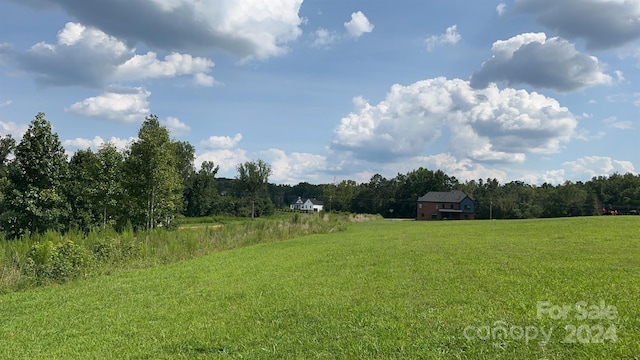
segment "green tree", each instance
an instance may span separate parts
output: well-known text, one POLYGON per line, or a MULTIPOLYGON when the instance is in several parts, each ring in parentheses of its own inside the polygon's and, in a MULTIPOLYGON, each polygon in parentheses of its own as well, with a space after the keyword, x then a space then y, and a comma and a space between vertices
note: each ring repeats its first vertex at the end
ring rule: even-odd
POLYGON ((122 178, 124 161, 122 153, 111 143, 106 143, 100 147, 97 154, 98 164, 97 174, 95 176, 97 183, 95 195, 95 200, 100 208, 100 212, 101 224, 103 228, 108 225, 113 226, 119 223, 120 227, 124 226, 126 221, 122 215, 123 213, 121 207, 123 207, 122 196, 124 191, 122 178))
POLYGON ((192 178, 195 174, 194 160, 195 158, 195 150, 194 146, 187 142, 179 141, 174 141, 172 143, 176 157, 176 168, 178 172, 182 186, 183 201, 179 203, 181 208, 177 209, 181 212, 185 212, 187 205, 187 193, 188 189, 191 185, 192 178))
POLYGON ((192 176, 189 187, 185 190, 187 204, 186 209, 186 216, 190 216, 194 217, 211 215, 213 211, 213 207, 218 197, 218 193, 216 187, 215 176, 219 170, 219 166, 214 166, 214 163, 210 161, 204 161, 201 166, 200 170, 192 176))
MULTIPOLYGON (((273 173, 270 165, 262 160, 258 160, 256 161, 251 161, 237 165, 238 176, 235 178, 238 180, 238 184, 241 190, 249 194, 251 201, 251 218, 255 217, 255 211, 256 199, 261 193, 266 192, 269 176, 273 173)), ((267 198, 269 204, 271 200, 267 198)))
POLYGON ((332 210, 338 211, 351 212, 353 211, 353 202, 356 197, 358 193, 358 188, 357 183, 353 180, 343 180, 333 189, 332 200, 332 210))
POLYGON ((145 119, 138 133, 138 140, 132 143, 126 157, 125 163, 127 178, 127 192, 125 196, 129 197, 132 222, 138 226, 143 225, 145 229, 153 229, 159 224, 167 224, 178 214, 182 204, 182 193, 183 187, 177 164, 176 146, 171 142, 168 130, 159 123, 157 116, 149 115, 145 119))
POLYGON ((9 181, 8 177, 9 173, 10 155, 14 152, 16 144, 14 140, 11 135, 6 135, 8 136, 0 137, 0 204, 2 203, 2 199, 4 194, 6 190, 9 185, 9 181))
POLYGON ((96 204, 96 194, 99 184, 99 180, 96 176, 99 170, 99 160, 96 154, 90 149, 79 150, 74 153, 69 163, 69 172, 74 176, 70 176, 66 183, 66 197, 70 207, 69 218, 68 223, 69 227, 87 231, 96 225, 99 214, 99 210, 96 204))
POLYGON ((9 183, 5 190, 4 209, 1 222, 6 235, 10 238, 15 238, 28 231, 32 233, 42 233, 48 229, 61 230, 65 228, 63 220, 67 215, 68 208, 64 193, 63 186, 68 174, 68 165, 66 156, 57 134, 52 132, 51 124, 46 120, 44 113, 38 113, 21 140, 15 149, 15 156, 8 173, 9 183))

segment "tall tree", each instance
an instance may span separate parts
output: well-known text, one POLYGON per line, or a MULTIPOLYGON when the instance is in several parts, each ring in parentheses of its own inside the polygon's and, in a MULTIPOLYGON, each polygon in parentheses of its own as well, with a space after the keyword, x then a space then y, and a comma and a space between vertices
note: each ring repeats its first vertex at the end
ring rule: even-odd
POLYGON ((52 132, 51 124, 46 120, 44 113, 38 113, 15 149, 15 157, 9 171, 9 184, 5 190, 4 209, 2 216, 2 226, 6 235, 10 238, 18 237, 26 231, 33 233, 41 233, 49 229, 59 230, 64 228, 63 220, 67 213, 68 209, 64 193, 63 185, 68 173, 68 165, 66 156, 57 134, 52 132))
POLYGON ((219 170, 219 166, 214 166, 214 163, 210 161, 204 161, 201 166, 201 169, 195 174, 191 178, 189 186, 186 190, 186 200, 187 204, 186 209, 186 216, 202 216, 211 215, 213 210, 213 206, 218 196, 215 179, 215 175, 219 170))
POLYGON ((257 196, 262 192, 266 192, 268 181, 268 179, 272 172, 270 165, 262 160, 252 161, 246 162, 237 166, 238 175, 236 178, 241 189, 249 194, 251 198, 251 204, 252 208, 250 217, 255 218, 255 204, 257 196))
POLYGON ((191 184, 192 178, 195 174, 194 162, 195 156, 195 150, 194 146, 187 142, 179 141, 172 142, 176 156, 176 168, 178 172, 182 186, 183 200, 180 204, 179 212, 185 212, 187 205, 187 191, 191 184))
POLYGON ((72 174, 66 182, 65 191, 66 197, 70 206, 70 210, 68 222, 70 227, 76 228, 80 230, 87 231, 96 225, 99 218, 99 208, 96 203, 96 194, 97 188, 100 184, 97 175, 99 168, 99 161, 97 155, 90 149, 76 151, 71 158, 69 165, 70 174, 72 174))
POLYGON ((100 208, 101 217, 101 224, 103 228, 109 225, 113 226, 119 223, 123 226, 122 222, 123 216, 119 208, 123 206, 122 202, 123 186, 122 174, 123 170, 123 155, 112 143, 106 143, 98 149, 97 158, 99 163, 96 176, 95 176, 98 181, 95 195, 96 201, 100 208))
POLYGON ((177 215, 181 207, 182 195, 182 181, 177 166, 176 146, 171 142, 168 130, 160 124, 156 115, 149 115, 145 119, 138 133, 138 140, 131 145, 125 161, 128 181, 127 186, 127 195, 132 202, 132 216, 138 224, 143 223, 145 229, 153 229, 160 223, 167 224, 177 215))
POLYGON ((0 137, 0 204, 2 203, 2 199, 6 189, 9 184, 9 180, 8 177, 9 173, 10 155, 14 152, 16 144, 14 140, 11 135, 6 135, 8 136, 0 137))

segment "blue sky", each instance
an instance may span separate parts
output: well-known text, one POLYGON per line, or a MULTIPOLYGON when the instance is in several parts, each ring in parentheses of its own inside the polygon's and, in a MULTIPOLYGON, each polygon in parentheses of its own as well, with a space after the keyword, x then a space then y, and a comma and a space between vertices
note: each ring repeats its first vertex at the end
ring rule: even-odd
POLYGON ((543 0, 430 2, 413 0, 381 1, 219 0, 0 0, 0 132, 19 138, 37 112, 45 112, 70 155, 79 148, 97 148, 107 140, 124 149, 134 138, 146 114, 155 113, 178 140, 188 141, 196 147, 196 165, 207 159, 222 167, 219 176, 234 177, 236 164, 261 158, 273 166, 272 182, 295 184, 299 182, 322 183, 351 179, 364 183, 377 173, 389 178, 422 167, 441 170, 462 180, 494 177, 502 181, 520 180, 535 184, 587 180, 594 176, 640 170, 639 134, 640 120, 640 0, 543 0))

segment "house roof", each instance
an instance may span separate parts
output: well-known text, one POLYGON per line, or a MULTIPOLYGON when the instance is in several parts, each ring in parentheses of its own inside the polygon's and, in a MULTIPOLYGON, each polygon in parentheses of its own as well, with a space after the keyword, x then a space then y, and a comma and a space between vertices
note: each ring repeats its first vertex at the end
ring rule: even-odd
POLYGON ((306 201, 310 201, 313 205, 323 205, 323 202, 314 198, 315 199, 305 198, 300 198, 300 196, 297 200, 290 204, 293 205, 302 204, 308 202, 306 201))
POLYGON ((458 203, 468 197, 463 191, 457 190, 447 192, 429 192, 425 195, 419 198, 418 197, 418 201, 425 202, 441 202, 454 203, 458 203))
POLYGON ((309 201, 314 205, 323 205, 323 202, 319 200, 315 199, 307 199, 307 201, 309 201))

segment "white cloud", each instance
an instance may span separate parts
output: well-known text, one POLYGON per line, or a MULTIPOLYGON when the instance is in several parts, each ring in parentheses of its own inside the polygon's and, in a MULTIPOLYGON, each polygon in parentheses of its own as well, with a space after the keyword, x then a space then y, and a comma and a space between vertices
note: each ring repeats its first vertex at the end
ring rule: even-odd
POLYGON ((562 165, 569 179, 581 179, 588 180, 595 176, 603 176, 610 175, 614 173, 618 173, 622 174, 629 173, 635 173, 635 169, 633 165, 630 161, 616 160, 609 157, 599 156, 587 156, 576 160, 562 163, 562 165))
POLYGON ((198 73, 194 75, 193 80, 193 84, 199 86, 209 87, 214 85, 215 84, 220 84, 216 81, 215 81, 213 77, 204 73, 198 73))
POLYGON ((107 83, 159 78, 170 78, 187 75, 193 75, 195 84, 201 86, 211 86, 216 82, 209 74, 214 66, 213 62, 206 58, 173 52, 165 56, 163 60, 158 60, 156 52, 149 52, 144 55, 135 55, 135 48, 130 48, 123 42, 95 28, 87 27, 77 23, 69 22, 58 34, 58 38, 55 44, 40 42, 25 52, 8 51, 8 55, 20 69, 35 76, 36 82, 47 85, 64 86, 74 85, 101 88, 107 83))
POLYGON ((432 51, 435 47, 448 44, 453 45, 457 44, 461 39, 461 35, 457 31, 457 25, 452 25, 446 29, 445 33, 440 35, 432 35, 428 37, 425 41, 426 46, 428 51, 432 51))
POLYGON ((62 86, 75 85, 82 85, 92 87, 101 87, 109 76, 119 64, 133 56, 133 50, 129 48, 121 41, 95 28, 87 27, 77 23, 70 22, 58 33, 56 45, 43 42, 33 45, 27 52, 11 52, 10 57, 23 70, 34 75, 37 82, 42 84, 62 86))
POLYGON ((609 127, 610 127, 622 130, 627 130, 634 129, 633 124, 631 121, 620 121, 614 116, 608 118, 602 121, 609 127))
POLYGON ((62 141, 62 145, 67 151, 67 155, 72 155, 76 150, 81 149, 87 149, 89 148, 96 152, 100 147, 107 143, 114 145, 118 150, 122 151, 128 147, 132 143, 138 139, 135 137, 131 137, 127 139, 124 139, 116 137, 111 137, 110 139, 106 140, 99 136, 95 136, 93 139, 79 138, 70 139, 62 141))
POLYGON ((505 3, 501 3, 497 5, 496 10, 499 16, 503 16, 505 14, 506 10, 506 5, 505 3))
POLYGON ((617 70, 613 72, 616 76, 617 82, 621 83, 625 81, 627 79, 625 79, 623 71, 617 70))
POLYGON ((242 149, 220 149, 203 152, 197 155, 195 161, 196 166, 200 166, 205 161, 212 161, 216 166, 220 166, 219 176, 224 176, 231 177, 235 176, 237 165, 250 160, 246 153, 246 151, 242 149))
POLYGON ((528 153, 546 154, 560 151, 562 142, 569 142, 578 123, 575 117, 555 100, 539 94, 509 88, 502 90, 493 85, 485 89, 473 90, 467 80, 438 78, 417 82, 408 86, 393 85, 385 99, 376 105, 372 105, 363 98, 354 98, 354 111, 342 119, 339 125, 335 128, 332 149, 348 152, 358 158, 376 162, 385 162, 392 159, 420 156, 439 138, 444 128, 451 133, 451 153, 458 157, 487 162, 523 162, 528 153))
POLYGON ((574 138, 578 140, 586 141, 599 140, 603 138, 606 134, 605 132, 601 131, 597 132, 594 136, 590 133, 592 132, 586 129, 580 128, 574 132, 574 138))
POLYGON ((171 134, 178 135, 183 135, 189 132, 191 129, 187 124, 179 120, 178 118, 174 117, 168 117, 168 118, 163 121, 162 120, 162 125, 166 127, 171 133, 171 134))
POLYGON ((492 57, 483 64, 481 70, 473 74, 471 82, 473 87, 484 87, 493 82, 504 82, 509 86, 524 84, 542 88, 548 88, 563 92, 576 90, 600 84, 610 84, 613 78, 604 72, 604 67, 596 57, 577 52, 574 45, 559 37, 547 38, 545 33, 525 33, 513 37, 507 40, 496 41, 492 47, 492 57))
POLYGON ((0 108, 8 106, 12 104, 12 100, 7 100, 5 101, 0 103, 0 108))
POLYGON ((550 184, 555 184, 555 185, 564 183, 567 179, 566 177, 566 173, 564 169, 558 169, 556 170, 551 170, 540 172, 536 171, 534 172, 526 171, 517 175, 508 180, 514 181, 517 180, 522 181, 527 184, 536 185, 541 185, 545 183, 550 184))
POLYGON ((495 178, 503 182, 507 176, 506 172, 498 169, 490 169, 467 158, 459 158, 449 153, 442 153, 440 154, 416 157, 407 161, 411 164, 412 168, 407 167, 403 172, 408 172, 421 166, 430 169, 440 169, 450 176, 454 176, 461 181, 473 180, 491 178, 495 178))
POLYGON ((266 151, 261 152, 261 156, 271 165, 273 173, 269 180, 279 183, 296 184, 303 181, 312 182, 316 182, 324 180, 320 177, 326 169, 326 157, 320 155, 305 153, 294 152, 289 154, 282 150, 273 148, 266 151))
POLYGON ((318 28, 313 34, 314 39, 311 45, 313 47, 323 48, 327 48, 341 37, 335 33, 323 28, 318 28))
POLYGON ((46 6, 55 5, 80 22, 95 27, 128 43, 143 43, 149 48, 162 49, 167 51, 184 50, 192 50, 203 51, 217 49, 235 54, 245 59, 263 59, 287 53, 286 44, 297 39, 302 33, 301 27, 303 20, 298 13, 304 0, 152 0, 131 2, 116 0, 103 0, 87 6, 85 0, 41 0, 37 3, 46 6))
POLYGON ((147 99, 151 93, 143 88, 138 87, 130 89, 123 88, 119 89, 113 88, 109 91, 95 97, 91 97, 79 102, 77 102, 66 108, 65 111, 79 115, 96 118, 125 123, 138 123, 143 121, 145 117, 150 113, 149 104, 147 99))
POLYGON ((29 125, 25 124, 19 124, 14 122, 10 122, 0 121, 0 135, 4 136, 11 135, 15 140, 21 139, 24 134, 28 129, 29 125))
POLYGON ((373 31, 374 26, 362 12, 359 11, 351 14, 351 19, 349 22, 345 22, 344 26, 350 36, 357 38, 361 36, 365 33, 369 33, 373 31))
POLYGON ((164 57, 164 61, 157 60, 157 54, 153 52, 149 52, 144 55, 136 55, 125 62, 117 66, 112 78, 118 81, 128 81, 152 78, 170 77, 170 78, 182 75, 189 75, 194 74, 197 84, 202 85, 209 86, 213 85, 213 78, 208 75, 214 65, 212 61, 206 58, 198 57, 193 57, 188 54, 182 54, 174 52, 164 57))
POLYGON ((240 142, 242 138, 242 134, 238 133, 232 138, 228 136, 212 136, 208 139, 201 142, 201 145, 207 148, 212 149, 230 149, 235 147, 240 142))

